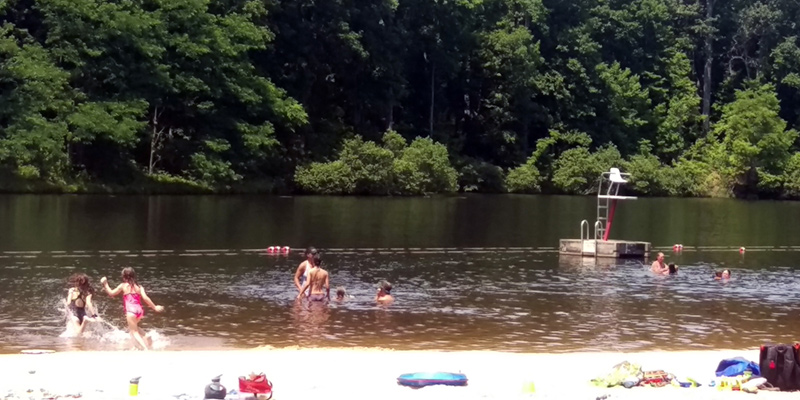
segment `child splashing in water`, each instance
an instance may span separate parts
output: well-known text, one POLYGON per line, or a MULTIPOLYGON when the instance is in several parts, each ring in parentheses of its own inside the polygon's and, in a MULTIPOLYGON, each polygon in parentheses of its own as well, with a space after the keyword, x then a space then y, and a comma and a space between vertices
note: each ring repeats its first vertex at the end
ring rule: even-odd
POLYGON ((92 298, 94 291, 86 274, 79 273, 71 276, 69 279, 70 288, 67 297, 67 306, 69 313, 67 317, 72 327, 72 331, 76 336, 80 336, 83 332, 88 321, 97 317, 96 310, 92 302, 92 298))
POLYGON ((123 269, 122 274, 122 283, 112 290, 108 284, 106 277, 102 277, 101 281, 107 294, 112 297, 123 294, 123 302, 130 335, 134 339, 134 343, 138 343, 143 349, 148 350, 152 344, 150 338, 145 335, 143 331, 139 326, 139 320, 144 316, 144 310, 141 303, 143 301, 156 312, 161 312, 164 310, 163 306, 155 305, 146 293, 145 288, 137 283, 134 268, 128 267, 123 269))

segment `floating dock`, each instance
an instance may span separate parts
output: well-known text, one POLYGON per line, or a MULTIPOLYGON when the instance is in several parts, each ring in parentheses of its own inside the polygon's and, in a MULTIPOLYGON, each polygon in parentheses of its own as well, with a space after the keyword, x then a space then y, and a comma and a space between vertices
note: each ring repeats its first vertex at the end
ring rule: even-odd
POLYGON ((635 196, 624 196, 619 194, 619 188, 629 180, 630 174, 620 172, 619 168, 611 168, 609 172, 602 173, 599 180, 597 199, 597 218, 595 222, 593 235, 587 220, 581 221, 581 234, 580 239, 561 239, 559 245, 559 254, 599 258, 647 258, 651 249, 651 244, 647 242, 622 240, 608 240, 617 204, 621 200, 636 200, 635 196))
POLYGON ((649 254, 651 250, 651 244, 646 242, 619 240, 597 240, 591 239, 587 240, 575 239, 561 239, 559 245, 559 253, 565 255, 585 256, 609 258, 646 258, 649 254))

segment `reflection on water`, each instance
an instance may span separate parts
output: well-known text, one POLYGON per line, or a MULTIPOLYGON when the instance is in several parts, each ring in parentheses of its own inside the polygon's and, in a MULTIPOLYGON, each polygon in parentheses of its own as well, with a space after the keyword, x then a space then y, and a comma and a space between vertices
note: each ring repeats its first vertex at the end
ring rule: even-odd
MULTIPOLYGON (((233 249, 263 248, 273 245, 303 247, 310 244, 330 248, 415 247, 528 247, 557 246, 560 238, 578 238, 581 219, 595 220, 597 198, 572 196, 523 196, 509 195, 417 198, 295 197, 245 196, 32 196, 0 195, 0 250, 21 251, 233 249)), ((680 243, 690 246, 758 246, 799 245, 791 225, 781 222, 800 219, 800 202, 750 202, 716 199, 641 199, 623 204, 617 209, 611 237, 648 241, 659 247, 680 243)))
POLYGON ((63 299, 66 292, 66 278, 77 269, 88 273, 97 287, 101 275, 116 281, 122 266, 135 266, 139 278, 155 302, 168 307, 164 314, 148 313, 142 323, 145 330, 157 332, 166 349, 220 348, 270 346, 376 346, 402 349, 493 350, 523 352, 549 351, 735 348, 795 340, 796 331, 791 319, 800 296, 793 252, 767 252, 757 253, 715 252, 668 255, 668 261, 681 265, 677 276, 655 276, 639 261, 606 262, 596 266, 593 259, 565 258, 553 253, 498 252, 477 254, 430 253, 350 254, 327 252, 326 259, 333 287, 344 286, 353 298, 328 304, 297 301, 291 275, 301 259, 297 256, 275 258, 256 255, 170 256, 123 258, 112 257, 9 259, 0 262, 0 315, 0 352, 13 352, 24 348, 43 347, 59 350, 131 348, 124 327, 121 301, 98 293, 94 298, 101 315, 109 324, 89 328, 88 337, 74 338, 59 337, 65 328, 63 299), (381 308, 373 302, 376 284, 384 278, 394 283, 395 303, 381 308), (714 281, 712 276, 714 269, 732 269, 731 281, 714 281))
POLYGON ((309 301, 305 299, 296 299, 292 305, 292 320, 296 332, 297 344, 302 345, 307 345, 312 344, 321 338, 330 338, 327 328, 330 320, 330 309, 327 302, 309 301))

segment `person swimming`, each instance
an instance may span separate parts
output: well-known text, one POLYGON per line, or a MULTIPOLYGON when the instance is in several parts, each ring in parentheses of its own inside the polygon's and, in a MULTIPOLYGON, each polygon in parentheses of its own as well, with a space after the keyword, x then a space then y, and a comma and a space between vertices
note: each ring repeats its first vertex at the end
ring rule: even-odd
POLYGON ((715 272, 714 279, 716 280, 729 279, 731 275, 731 274, 730 270, 726 269, 724 270, 715 272))
POLYGON ((338 287, 336 290, 336 298, 335 300, 340 302, 345 300, 347 298, 347 294, 345 288, 343 287, 338 287))
POLYGON ((668 266, 664 262, 664 257, 665 257, 663 252, 659 252, 656 261, 653 262, 651 266, 651 271, 655 273, 664 275, 669 274, 669 270, 668 266))
POLYGON ((86 274, 79 273, 72 275, 69 279, 70 287, 67 297, 68 310, 70 311, 69 319, 73 325, 75 331, 79 336, 84 330, 87 322, 97 317, 96 310, 92 302, 94 290, 91 286, 89 278, 86 274))
POLYGON ((668 266, 668 270, 670 275, 677 274, 678 272, 678 268, 674 263, 670 263, 668 266))
POLYGON ((104 286, 106 293, 111 297, 115 297, 121 293, 123 294, 123 304, 130 334, 135 343, 138 343, 143 349, 148 350, 152 345, 149 338, 139 326, 139 321, 144 315, 144 310, 141 303, 143 301, 156 312, 162 312, 165 308, 159 305, 155 305, 146 293, 145 288, 137 283, 134 268, 127 267, 122 270, 122 283, 112 290, 108 284, 106 277, 101 278, 101 282, 104 286))
POLYGON ((379 303, 388 303, 393 301, 394 299, 391 294, 392 286, 390 282, 384 280, 379 283, 378 290, 376 296, 375 301, 379 303))

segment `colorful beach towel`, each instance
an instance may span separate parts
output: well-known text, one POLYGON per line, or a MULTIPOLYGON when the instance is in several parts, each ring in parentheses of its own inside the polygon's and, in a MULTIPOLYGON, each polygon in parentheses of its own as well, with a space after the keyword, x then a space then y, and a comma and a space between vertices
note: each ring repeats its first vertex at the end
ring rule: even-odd
POLYGON ((591 382, 595 385, 601 387, 611 387, 621 385, 627 379, 634 376, 636 379, 640 379, 642 375, 641 366, 624 361, 613 367, 606 376, 593 379, 591 382))
POLYGON ((671 375, 661 369, 656 371, 647 371, 643 373, 643 377, 640 383, 641 386, 645 386, 662 387, 667 385, 671 380, 671 375))

